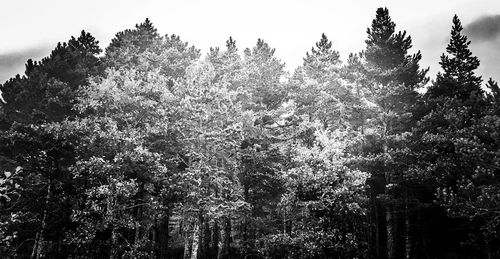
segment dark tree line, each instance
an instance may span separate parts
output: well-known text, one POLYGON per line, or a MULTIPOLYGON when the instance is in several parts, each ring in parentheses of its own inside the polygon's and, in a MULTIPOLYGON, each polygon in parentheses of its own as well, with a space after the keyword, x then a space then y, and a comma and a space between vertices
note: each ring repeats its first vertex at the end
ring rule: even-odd
POLYGON ((492 78, 485 83, 475 72, 481 62, 470 51, 467 37, 457 16, 453 17, 450 41, 439 62, 443 71, 430 83, 427 69, 420 68, 421 52, 412 53, 412 38, 404 31, 398 31, 386 8, 379 8, 367 32, 366 47, 343 63, 325 34, 306 54, 301 65, 289 76, 284 69, 284 63, 274 55, 275 50, 260 38, 254 47, 239 51, 234 39, 228 38, 225 48, 211 48, 206 56, 176 35, 160 35, 149 20, 118 33, 104 52, 90 33, 83 31, 78 37, 57 45, 50 55, 40 61, 27 60, 25 75, 12 78, 0 86, 5 101, 0 108, 0 253, 2 258, 378 258, 500 258, 500 87, 492 78))

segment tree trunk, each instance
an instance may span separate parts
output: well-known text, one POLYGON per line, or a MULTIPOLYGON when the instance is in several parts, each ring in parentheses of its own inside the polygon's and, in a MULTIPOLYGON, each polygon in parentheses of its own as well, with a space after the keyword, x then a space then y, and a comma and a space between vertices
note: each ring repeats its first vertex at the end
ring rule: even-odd
POLYGON ((153 248, 154 254, 156 259, 160 259, 161 257, 159 249, 160 245, 159 244, 159 236, 158 238, 159 232, 159 225, 157 215, 154 215, 153 221, 153 225, 152 230, 150 242, 151 240, 153 244, 153 248))
POLYGON ((42 215, 41 229, 40 230, 36 235, 35 239, 35 243, 33 249, 31 257, 32 258, 40 259, 42 256, 43 251, 44 247, 44 242, 45 244, 44 238, 47 226, 47 218, 49 201, 51 197, 51 180, 49 180, 45 200, 45 206, 42 215))
POLYGON ((184 249, 183 258, 185 259, 189 259, 190 257, 191 249, 192 241, 191 243, 191 239, 187 234, 184 239, 184 249))
POLYGON ((198 257, 200 259, 208 259, 209 257, 210 248, 211 232, 209 221, 207 217, 202 217, 201 219, 203 220, 201 224, 201 221, 200 223, 202 227, 201 236, 201 246, 200 253, 198 257))
POLYGON ((212 239, 211 243, 212 245, 210 249, 211 253, 211 255, 217 255, 218 253, 219 239, 220 233, 219 235, 220 228, 219 230, 218 220, 214 220, 214 222, 212 230, 212 235, 211 239, 212 239))
POLYGON ((138 193, 139 199, 135 202, 136 210, 135 230, 134 237, 133 249, 135 254, 140 247, 141 239, 141 231, 143 219, 143 209, 144 205, 143 205, 145 198, 144 200, 145 192, 144 187, 144 183, 139 184, 139 189, 138 193))
POLYGON ((407 242, 406 242, 408 235, 407 236, 406 223, 407 219, 406 210, 406 201, 403 200, 403 204, 402 201, 392 205, 392 219, 393 225, 394 257, 397 258, 406 258, 406 250, 407 242))
POLYGON ((195 224, 193 232, 192 247, 191 255, 190 259, 198 259, 198 255, 200 242, 200 223, 198 220, 195 224))
POLYGON ((192 235, 190 235, 190 226, 189 222, 187 222, 188 224, 185 223, 183 224, 185 229, 184 232, 184 253, 183 257, 184 259, 188 259, 191 257, 192 243, 192 235))
POLYGON ((286 214, 284 210, 283 213, 283 234, 286 234, 286 214))
POLYGON ((387 209, 388 209, 385 205, 384 201, 377 199, 377 218, 378 230, 377 235, 378 233, 378 258, 383 259, 387 259, 388 257, 388 253, 387 249, 388 247, 387 222, 386 217, 387 209))
POLYGON ((135 223, 134 239, 133 248, 133 254, 135 255, 140 245, 140 225, 139 220, 136 220, 135 223))
POLYGON ((393 228, 393 221, 392 206, 388 205, 386 209, 386 220, 387 240, 387 251, 388 259, 394 259, 395 257, 395 249, 394 244, 395 244, 393 228))
POLYGON ((220 259, 228 259, 230 255, 230 251, 231 233, 231 223, 230 218, 231 217, 227 216, 223 218, 223 223, 222 221, 223 226, 221 238, 220 247, 219 252, 217 258, 220 259))
POLYGON ((385 156, 384 169, 384 188, 383 186, 385 197, 385 202, 382 204, 385 204, 385 217, 386 231, 387 259, 394 259, 396 254, 395 247, 395 243, 393 227, 393 213, 392 215, 393 209, 391 203, 392 201, 390 191, 387 187, 391 182, 391 176, 389 172, 387 167, 388 151, 388 146, 386 138, 388 131, 389 126, 389 122, 386 122, 384 128, 385 128, 384 132, 383 151, 385 156))
POLYGON ((405 206, 405 257, 406 259, 410 259, 411 257, 411 231, 410 220, 408 204, 408 197, 406 197, 405 206))
MULTIPOLYGON (((243 217, 243 221, 241 225, 241 234, 240 232, 241 239, 244 243, 249 238, 248 215, 247 215, 243 217)), ((252 204, 249 198, 249 188, 246 184, 244 187, 244 201, 249 202, 247 203, 252 204)), ((253 216, 253 209, 254 207, 252 205, 252 214, 249 214, 253 216)))
POLYGON ((40 232, 37 232, 35 236, 35 238, 32 250, 31 256, 30 258, 34 259, 36 257, 38 249, 40 234, 40 232))
POLYGON ((483 235, 485 242, 486 249, 486 253, 487 259, 491 259, 493 258, 492 253, 491 245, 488 239, 488 236, 487 235, 483 235))
POLYGON ((157 252, 158 258, 162 259, 167 258, 168 249, 169 233, 169 213, 167 210, 166 215, 165 215, 161 218, 160 218, 157 229, 157 252))
POLYGON ((117 239, 118 239, 116 231, 116 227, 114 225, 112 228, 112 233, 110 255, 110 259, 114 259, 117 254, 117 239))
MULTIPOLYGON (((114 259, 117 254, 118 239, 118 235, 116 227, 114 223, 111 223, 111 240, 110 255, 110 259, 114 259)), ((107 207, 107 215, 111 220, 115 220, 114 216, 115 198, 112 193, 111 195, 111 200, 108 200, 107 207)))
POLYGON ((375 232, 376 248, 376 252, 377 258, 380 258, 381 253, 380 250, 381 243, 380 240, 380 226, 379 222, 380 222, 378 210, 378 208, 375 202, 375 205, 373 209, 375 210, 375 232))
POLYGON ((201 215, 200 214, 198 219, 200 231, 199 232, 199 239, 197 259, 208 259, 209 255, 210 243, 211 236, 210 227, 209 223, 208 218, 201 215))

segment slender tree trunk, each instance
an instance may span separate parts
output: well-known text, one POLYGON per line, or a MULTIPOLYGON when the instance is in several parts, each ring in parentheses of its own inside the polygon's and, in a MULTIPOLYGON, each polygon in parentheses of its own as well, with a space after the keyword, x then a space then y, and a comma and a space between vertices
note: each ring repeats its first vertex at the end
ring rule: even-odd
POLYGON ((113 224, 112 231, 111 244, 110 255, 110 259, 114 259, 117 254, 117 239, 118 239, 116 227, 113 224))
POLYGON ((412 251, 411 250, 411 233, 410 218, 408 204, 409 203, 408 199, 408 195, 405 196, 407 196, 405 202, 405 257, 406 259, 410 259, 412 251))
POLYGON ((156 258, 161 259, 167 258, 168 254, 169 227, 169 221, 170 215, 168 210, 166 210, 164 215, 159 219, 155 216, 153 236, 154 247, 156 258))
MULTIPOLYGON (((248 215, 243 217, 243 220, 241 228, 241 240, 244 242, 248 239, 249 235, 248 219, 248 215)), ((249 188, 246 184, 244 187, 244 200, 250 204, 252 204, 249 199, 249 188)), ((251 215, 253 215, 253 211, 252 213, 251 215)), ((253 208, 251 209, 253 210, 253 208)))
POLYGON ((190 235, 190 224, 183 223, 185 229, 184 232, 184 253, 183 258, 186 259, 190 259, 191 255, 192 245, 192 235, 190 235))
POLYGON ((207 258, 206 259, 210 258, 210 241, 212 237, 212 233, 210 227, 210 222, 207 217, 205 219, 203 238, 203 258, 207 258))
POLYGON ((198 259, 198 255, 200 242, 200 223, 198 220, 195 224, 193 232, 192 247, 191 255, 190 259, 198 259))
POLYGON ((38 249, 39 240, 40 236, 40 232, 37 232, 35 236, 34 242, 32 250, 31 256, 30 258, 34 259, 36 256, 38 249))
POLYGON ((379 224, 378 208, 374 193, 372 193, 370 199, 370 220, 371 222, 369 231, 370 239, 370 244, 369 249, 371 250, 370 257, 373 256, 373 258, 379 258, 380 254, 380 238, 379 231, 380 233, 379 224))
POLYGON ((376 257, 379 258, 380 258, 380 253, 381 255, 380 248, 381 244, 380 239, 380 226, 379 221, 380 223, 379 214, 379 209, 377 205, 376 200, 373 207, 374 211, 375 217, 375 235, 376 257))
POLYGON ((221 239, 219 252, 217 258, 220 259, 228 259, 230 255, 230 251, 231 233, 231 224, 230 217, 226 215, 223 219, 223 224, 222 235, 221 239))
POLYGON ((47 226, 48 209, 49 201, 51 197, 51 188, 52 188, 51 184, 51 180, 49 180, 45 200, 45 206, 42 215, 41 229, 40 230, 36 235, 35 240, 35 242, 31 256, 31 258, 33 258, 40 259, 43 255, 43 251, 45 243, 44 238, 47 226))
POLYGON ((219 238, 220 234, 219 233, 220 231, 218 223, 218 220, 214 220, 214 222, 212 230, 212 238, 211 245, 212 243, 211 251, 211 255, 216 255, 218 254, 219 238))
POLYGON ((197 259, 208 259, 208 254, 210 246, 210 238, 211 236, 209 223, 208 218, 205 217, 201 215, 200 214, 198 219, 199 225, 199 233, 197 259))
POLYGON ((136 220, 135 225, 134 238, 133 251, 135 255, 140 245, 140 224, 138 220, 136 220))
POLYGON ((192 242, 190 237, 186 235, 184 239, 184 250, 183 257, 184 259, 188 259, 190 258, 191 248, 192 242))
MULTIPOLYGON (((385 218, 387 243, 387 259, 394 259, 396 254, 395 248, 395 244, 393 224, 394 221, 393 216, 393 207, 391 204, 390 190, 387 187, 388 184, 391 184, 391 177, 387 167, 387 162, 384 162, 384 181, 385 179, 384 186, 385 202, 384 202, 386 206, 385 211, 385 218)), ((389 122, 385 122, 384 129, 383 152, 385 156, 384 160, 387 160, 388 150, 388 146, 386 138, 389 131, 389 122)))
POLYGON ((407 221, 406 212, 406 200, 401 200, 403 201, 392 205, 392 210, 393 234, 394 246, 393 244, 394 250, 394 258, 406 258, 406 241, 407 237, 406 230, 406 219, 407 221))
POLYGON ((487 259, 491 259, 493 258, 491 248, 491 246, 487 236, 485 235, 482 236, 485 238, 485 242, 486 250, 487 259))
MULTIPOLYGON (((116 224, 112 222, 111 225, 111 240, 110 255, 110 259, 113 259, 118 257, 118 248, 117 250, 118 244, 118 236, 116 224)), ((116 198, 114 195, 115 190, 113 190, 110 195, 111 199, 107 201, 107 217, 113 221, 115 220, 114 211, 116 204, 115 205, 116 198)))
POLYGON ((386 209, 386 220, 387 240, 387 254, 389 259, 394 259, 395 257, 395 245, 394 247, 395 241, 394 236, 392 207, 391 205, 388 205, 386 209))
POLYGON ((143 204, 144 186, 143 182, 140 186, 139 191, 139 200, 136 201, 136 217, 135 224, 134 237, 133 250, 133 254, 136 254, 141 244, 141 226, 143 219, 143 207, 142 202, 143 204))
POLYGON ((159 241, 159 224, 158 220, 157 215, 154 215, 153 222, 153 224, 151 236, 151 240, 153 244, 153 248, 154 254, 156 259, 160 259, 161 257, 159 249, 160 248, 159 241))
POLYGON ((169 237, 169 222, 170 216, 169 211, 167 211, 165 216, 163 216, 160 220, 159 227, 158 240, 159 252, 160 258, 167 258, 169 237))
POLYGON ((283 212, 283 234, 286 234, 286 214, 287 213, 283 212))
POLYGON ((39 236, 39 232, 37 232, 35 236, 34 242, 32 250, 31 257, 29 257, 33 259, 37 256, 36 255, 38 244, 39 236))

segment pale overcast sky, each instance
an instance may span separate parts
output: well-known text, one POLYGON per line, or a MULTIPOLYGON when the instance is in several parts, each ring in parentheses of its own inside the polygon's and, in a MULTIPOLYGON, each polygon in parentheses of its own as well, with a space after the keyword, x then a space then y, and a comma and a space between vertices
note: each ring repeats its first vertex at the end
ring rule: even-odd
POLYGON ((0 83, 17 73, 24 73, 24 64, 29 57, 38 60, 48 55, 58 42, 65 42, 73 35, 78 36, 82 28, 97 37, 103 50, 117 32, 131 28, 149 18, 161 34, 176 34, 206 53, 211 46, 223 46, 230 35, 235 39, 240 50, 254 46, 258 38, 262 38, 276 49, 276 56, 285 62, 289 71, 301 64, 303 57, 324 32, 333 42, 333 47, 340 52, 343 60, 352 52, 358 52, 364 48, 366 29, 374 18, 377 7, 388 7, 397 30, 406 30, 413 40, 413 51, 421 50, 423 57, 422 66, 431 68, 431 78, 439 69, 439 56, 444 52, 451 27, 451 21, 454 14, 458 14, 463 24, 471 35, 473 53, 481 58, 482 64, 479 73, 486 78, 492 76, 500 80, 500 0, 433 0, 407 1, 401 0, 385 1, 363 0, 340 1, 326 0, 252 0, 248 1, 226 0, 203 1, 199 0, 170 1, 150 0, 135 1, 129 0, 93 0, 79 1, 57 0, 19 0, 13 1, 1 0, 0 5, 2 12, 0 19, 0 83))

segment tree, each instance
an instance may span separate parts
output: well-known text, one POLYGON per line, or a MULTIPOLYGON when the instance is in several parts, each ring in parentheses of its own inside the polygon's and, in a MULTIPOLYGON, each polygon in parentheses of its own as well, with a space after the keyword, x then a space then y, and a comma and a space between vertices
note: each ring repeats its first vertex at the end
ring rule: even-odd
POLYGON ((321 121, 326 128, 348 127, 357 117, 354 112, 357 106, 362 104, 351 87, 342 77, 341 63, 338 52, 332 49, 332 42, 329 41, 324 33, 321 38, 311 50, 311 54, 307 52, 302 66, 297 69, 294 74, 289 83, 289 98, 295 100, 298 110, 296 115, 307 115, 311 122, 317 120, 321 121))
POLYGON ((221 51, 218 47, 214 48, 210 48, 210 50, 207 56, 207 61, 213 65, 216 74, 215 76, 215 80, 225 81, 229 83, 230 90, 238 91, 242 91, 241 86, 242 88, 243 80, 247 77, 243 73, 243 65, 242 60, 238 52, 236 45, 236 41, 231 37, 226 41, 226 47, 225 51, 221 51))
POLYGON ((338 72, 339 66, 341 64, 339 52, 332 49, 332 42, 328 40, 327 36, 323 33, 319 42, 316 43, 314 47, 311 48, 311 53, 306 52, 306 56, 303 60, 303 66, 306 74, 307 74, 311 77, 319 79, 322 77, 332 76, 333 73, 338 72))
POLYGON ((256 111, 261 110, 268 110, 277 109, 283 100, 285 95, 283 86, 280 82, 281 77, 285 75, 284 68, 284 64, 274 56, 275 49, 271 48, 264 40, 258 39, 257 44, 251 49, 245 49, 243 62, 248 78, 246 83, 247 91, 250 93, 249 108, 256 111))
POLYGON ((27 61, 25 76, 17 76, 0 87, 8 104, 3 104, 1 108, 1 152, 0 157, 5 158, 15 167, 19 168, 14 186, 22 186, 18 199, 11 205, 8 211, 2 211, 2 216, 6 221, 4 234, 14 237, 9 241, 8 254, 14 256, 29 256, 33 258, 48 257, 66 257, 63 241, 64 233, 72 228, 70 215, 72 198, 74 199, 73 182, 68 173, 68 169, 73 160, 74 148, 69 142, 58 141, 52 133, 46 131, 43 124, 53 122, 57 122, 67 119, 74 119, 77 114, 73 109, 82 88, 89 83, 88 78, 102 74, 102 66, 97 56, 101 51, 95 38, 83 30, 78 38, 73 37, 66 43, 59 43, 49 56, 39 62, 27 61))
POLYGON ((492 113, 496 115, 500 115, 500 88, 497 82, 490 78, 488 81, 486 86, 490 91, 487 95, 487 101, 491 107, 492 113))
POLYGON ((243 133, 251 124, 252 117, 251 112, 245 112, 238 101, 236 92, 230 89, 230 81, 215 81, 216 73, 211 63, 202 61, 188 68, 186 79, 177 89, 180 102, 181 119, 176 121, 176 126, 182 135, 179 140, 184 149, 183 160, 186 165, 186 171, 182 177, 186 194, 184 205, 180 210, 183 215, 186 230, 184 258, 205 258, 211 253, 209 245, 212 232, 219 236, 218 222, 222 224, 222 239, 218 241, 213 253, 218 254, 218 258, 228 258, 231 229, 231 219, 240 215, 249 208, 244 200, 240 182, 238 178, 238 149, 242 139, 243 133))
POLYGON ((318 121, 314 122, 304 121, 293 130, 293 138, 281 145, 290 161, 285 169, 283 178, 286 179, 286 188, 278 207, 283 218, 282 222, 283 226, 279 234, 270 235, 265 238, 261 253, 269 258, 354 258, 366 254, 367 243, 364 237, 365 225, 364 219, 366 211, 365 182, 369 174, 350 168, 350 160, 354 158, 347 151, 353 146, 359 144, 361 135, 349 129, 327 129, 318 121), (312 145, 307 139, 303 139, 301 132, 312 132, 314 141, 312 145))
POLYGON ((467 100, 474 97, 481 98, 483 91, 481 85, 482 80, 480 76, 476 76, 474 70, 478 68, 480 64, 479 59, 473 55, 468 47, 471 42, 461 33, 463 28, 457 14, 453 18, 453 23, 450 40, 446 50, 449 55, 442 54, 440 64, 444 73, 438 73, 436 81, 428 90, 426 94, 428 98, 447 97, 455 97, 463 101, 467 100))
POLYGON ((127 29, 117 33, 105 51, 105 61, 108 67, 122 68, 132 68, 135 66, 143 66, 144 60, 139 57, 146 52, 158 53, 160 50, 159 46, 160 46, 162 38, 158 33, 156 29, 147 17, 146 20, 142 23, 135 25, 135 29, 127 29))
POLYGON ((186 42, 182 41, 179 36, 174 34, 170 35, 160 36, 156 29, 148 18, 142 24, 136 24, 135 29, 128 29, 118 33, 106 49, 104 61, 108 67, 113 67, 116 69, 134 69, 144 72, 159 69, 159 73, 170 78, 171 82, 169 84, 171 88, 175 81, 182 78, 185 74, 187 67, 200 57, 200 51, 186 42))
POLYGON ((79 185, 75 186, 80 194, 73 208, 72 218, 77 228, 68 233, 68 240, 75 249, 73 253, 89 256, 106 255, 113 259, 124 256, 141 257, 166 256, 161 248, 169 243, 161 238, 161 232, 168 232, 168 218, 180 194, 178 162, 176 155, 179 148, 175 143, 175 131, 171 121, 175 118, 177 99, 169 89, 167 78, 152 71, 147 73, 122 69, 118 71, 112 69, 107 71, 106 77, 97 79, 84 90, 77 107, 80 113, 86 115, 78 120, 48 125, 48 129, 62 139, 67 139, 77 135, 78 145, 76 160, 69 172, 79 185), (172 145, 167 149, 158 149, 158 145, 168 146, 172 145), (167 224, 162 223, 166 218, 167 224))
POLYGON ((73 37, 66 43, 59 43, 49 56, 44 58, 39 62, 28 60, 26 64, 25 76, 12 78, 0 87, 4 98, 8 105, 2 104, 3 111, 2 128, 7 129, 14 121, 23 124, 56 121, 60 121, 69 116, 74 115, 72 108, 78 95, 79 88, 87 84, 89 77, 102 75, 103 69, 97 56, 101 51, 96 40, 90 33, 82 31, 78 38, 73 37))
MULTIPOLYGON (((414 132, 413 141, 408 143, 411 151, 410 155, 414 162, 408 170, 408 175, 417 179, 428 186, 432 186, 432 196, 449 217, 439 216, 443 222, 451 222, 445 231, 460 241, 447 244, 447 250, 454 250, 462 254, 478 254, 492 258, 498 255, 498 250, 494 248, 499 240, 495 238, 498 227, 496 213, 497 207, 494 196, 498 186, 497 168, 491 165, 497 164, 498 144, 498 133, 495 125, 498 124, 498 116, 494 115, 494 106, 488 104, 481 88, 481 78, 475 75, 474 71, 479 65, 479 61, 468 48, 470 42, 465 35, 461 34, 462 26, 456 14, 453 19, 453 23, 450 42, 446 48, 448 55, 442 54, 440 63, 444 73, 438 73, 437 79, 425 95, 427 113, 419 122, 414 132)), ((495 84, 491 79, 489 84, 494 94, 495 84)), ((490 96, 490 104, 495 103, 490 96)))
POLYGON ((387 8, 379 8, 370 28, 367 29, 366 49, 360 54, 361 60, 356 56, 351 56, 347 71, 356 71, 356 68, 361 70, 362 78, 354 85, 365 86, 356 92, 363 95, 360 99, 366 99, 369 109, 364 111, 361 117, 371 128, 368 132, 365 128, 366 140, 362 153, 364 158, 360 162, 361 169, 371 173, 370 183, 370 219, 373 227, 371 231, 371 254, 376 257, 385 258, 408 257, 411 249, 410 238, 408 229, 410 224, 406 207, 408 198, 404 195, 406 188, 402 182, 400 168, 392 166, 393 162, 390 153, 403 147, 401 143, 416 121, 414 116, 418 94, 415 90, 427 82, 426 69, 421 69, 418 63, 421 58, 420 51, 412 55, 408 53, 412 45, 411 37, 404 32, 395 32, 395 25, 390 16, 387 8), (395 211, 406 211, 403 215, 395 211))

